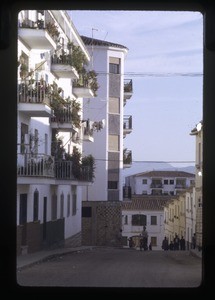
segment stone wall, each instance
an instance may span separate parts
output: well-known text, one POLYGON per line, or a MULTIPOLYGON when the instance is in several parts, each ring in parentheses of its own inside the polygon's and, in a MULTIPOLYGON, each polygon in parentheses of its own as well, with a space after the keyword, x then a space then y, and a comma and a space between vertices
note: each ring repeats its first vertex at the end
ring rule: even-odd
POLYGON ((103 246, 119 246, 121 242, 121 203, 118 201, 83 201, 82 204, 82 245, 103 246))

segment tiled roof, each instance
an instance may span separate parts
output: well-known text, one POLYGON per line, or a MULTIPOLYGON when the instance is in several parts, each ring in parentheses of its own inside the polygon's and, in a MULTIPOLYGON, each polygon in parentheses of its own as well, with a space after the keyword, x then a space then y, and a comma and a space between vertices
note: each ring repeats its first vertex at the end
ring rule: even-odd
POLYGON ((177 177, 181 177, 185 178, 190 177, 194 177, 196 176, 192 173, 190 173, 182 171, 167 171, 153 170, 155 171, 144 172, 135 174, 132 176, 141 177, 169 177, 173 178, 177 177))
POLYGON ((122 210, 147 210, 162 211, 167 202, 174 198, 174 196, 143 196, 139 197, 133 198, 132 199, 131 201, 123 201, 122 204, 122 210))
POLYGON ((115 47, 119 48, 128 49, 128 48, 120 44, 118 44, 102 40, 92 38, 84 36, 81 36, 82 40, 83 40, 84 44, 90 46, 88 45, 102 46, 115 47))

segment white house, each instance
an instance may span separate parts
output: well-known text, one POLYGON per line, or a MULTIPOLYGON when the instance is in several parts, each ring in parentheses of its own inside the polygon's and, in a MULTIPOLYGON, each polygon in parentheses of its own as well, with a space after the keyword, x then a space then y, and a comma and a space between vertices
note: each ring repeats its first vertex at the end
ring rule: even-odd
POLYGON ((83 187, 92 183, 92 168, 80 162, 82 154, 82 142, 85 138, 84 133, 87 125, 83 120, 83 104, 82 100, 83 96, 94 97, 91 86, 83 87, 83 75, 86 79, 89 74, 83 72, 83 66, 90 62, 90 56, 83 42, 66 11, 58 10, 26 10, 20 12, 18 16, 18 51, 17 55, 18 65, 17 101, 18 105, 17 140, 17 254, 36 251, 46 247, 52 247, 67 242, 81 244, 81 204, 83 187))
POLYGON ((170 200, 172 196, 162 196, 153 195, 149 196, 137 196, 132 199, 132 201, 123 201, 121 205, 122 209, 122 229, 123 245, 128 247, 129 243, 128 241, 132 236, 135 241, 136 239, 136 247, 139 247, 138 241, 139 241, 138 237, 142 234, 144 225, 146 226, 146 230, 148 234, 148 245, 151 243, 153 250, 161 250, 162 243, 164 236, 164 205, 170 200))
POLYGON ((125 46, 105 41, 82 36, 83 41, 92 57, 92 64, 88 67, 94 69, 97 73, 99 89, 95 98, 87 99, 84 100, 85 104, 84 117, 85 121, 89 119, 95 121, 98 125, 98 131, 94 133, 94 143, 84 142, 83 149, 83 153, 87 155, 91 153, 95 158, 96 167, 94 183, 86 188, 84 199, 91 201, 117 201, 122 200, 122 170, 125 166, 123 162, 123 153, 127 167, 131 162, 131 151, 123 150, 123 139, 132 129, 132 116, 123 116, 123 107, 126 102, 132 95, 132 80, 128 81, 124 79, 124 63, 128 50, 125 46), (102 132, 99 128, 103 128, 102 132))

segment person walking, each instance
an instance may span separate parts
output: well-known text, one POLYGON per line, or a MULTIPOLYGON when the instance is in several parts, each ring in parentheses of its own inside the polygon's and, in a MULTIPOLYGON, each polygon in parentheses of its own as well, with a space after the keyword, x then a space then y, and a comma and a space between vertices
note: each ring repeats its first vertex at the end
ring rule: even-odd
POLYGON ((162 249, 165 251, 167 251, 169 247, 168 245, 168 241, 166 237, 167 236, 165 236, 162 243, 162 249))

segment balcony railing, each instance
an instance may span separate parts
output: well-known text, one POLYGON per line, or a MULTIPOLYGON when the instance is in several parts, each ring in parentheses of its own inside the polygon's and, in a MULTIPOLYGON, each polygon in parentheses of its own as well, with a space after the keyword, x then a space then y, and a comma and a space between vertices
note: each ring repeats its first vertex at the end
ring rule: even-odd
POLYGON ((88 166, 75 165, 72 161, 59 161, 55 162, 55 175, 56 179, 63 180, 74 180, 87 181, 91 181, 93 176, 93 174, 92 169, 88 166))
POLYGON ((44 20, 40 19, 38 19, 34 21, 30 19, 26 18, 26 19, 19 23, 19 29, 18 34, 27 45, 32 49, 51 49, 56 48, 56 44, 58 41, 59 36, 59 32, 53 18, 47 10, 46 9, 43 13, 44 20))
POLYGON ((124 82, 124 98, 125 100, 130 99, 133 93, 133 88, 132 79, 125 79, 124 82))
POLYGON ((79 77, 78 73, 72 63, 71 58, 71 54, 67 54, 58 56, 56 55, 52 56, 51 60, 52 62, 51 68, 52 72, 56 74, 59 78, 65 78, 78 79, 79 77))
POLYGON ((48 87, 45 82, 42 85, 40 81, 37 81, 32 84, 29 84, 29 81, 24 81, 26 82, 19 82, 18 85, 18 102, 23 103, 44 103, 50 105, 50 96, 49 92, 48 87))
POLYGON ((124 168, 129 167, 131 166, 132 162, 132 151, 130 150, 124 150, 123 155, 123 166, 124 168))
POLYGON ((130 115, 125 115, 123 118, 123 129, 124 137, 126 136, 124 135, 131 133, 132 131, 132 116, 130 115))
POLYGON ((150 188, 163 188, 163 184, 161 183, 151 183, 150 188))
POLYGON ((51 156, 43 154, 30 154, 26 153, 28 154, 18 154, 17 161, 18 159, 18 163, 17 172, 18 176, 28 176, 49 177, 54 177, 54 158, 51 156))
POLYGON ((47 117, 52 115, 51 102, 51 96, 49 92, 48 87, 45 83, 45 81, 43 85, 39 80, 32 84, 29 84, 29 81, 25 80, 27 81, 19 82, 18 84, 17 93, 17 97, 19 105, 18 107, 18 111, 21 111, 33 117, 47 117))
POLYGON ((54 161, 54 158, 51 156, 43 154, 18 154, 17 161, 18 162, 17 173, 18 176, 33 177, 51 177, 60 180, 73 180, 88 181, 92 181, 93 177, 93 171, 92 167, 73 164, 73 161, 54 161))

